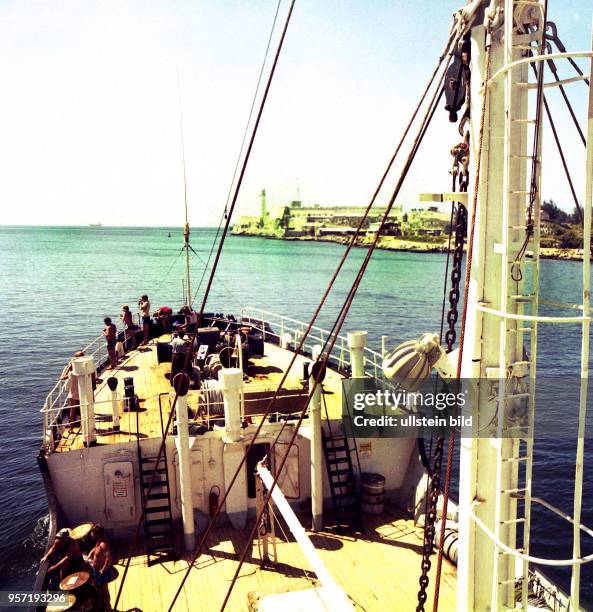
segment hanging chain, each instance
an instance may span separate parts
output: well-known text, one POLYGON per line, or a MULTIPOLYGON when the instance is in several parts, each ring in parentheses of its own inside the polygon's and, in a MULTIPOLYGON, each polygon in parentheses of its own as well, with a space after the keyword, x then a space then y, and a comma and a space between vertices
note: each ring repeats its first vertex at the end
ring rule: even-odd
MULTIPOLYGON (((439 436, 436 441, 434 452, 434 462, 429 487, 428 502, 426 511, 421 568, 421 575, 419 579, 418 604, 415 612, 424 612, 427 595, 426 591, 429 583, 428 573, 431 567, 431 556, 433 551, 435 538, 438 500, 440 491, 440 483, 443 454, 444 438, 439 436)), ((458 317, 458 307, 460 296, 460 284, 462 277, 462 266, 465 240, 467 229, 467 208, 462 204, 457 202, 454 218, 454 245, 452 269, 450 278, 451 282, 451 288, 449 292, 449 308, 446 318, 448 325, 445 337, 448 352, 452 351, 456 338, 456 325, 458 317)), ((469 181, 469 132, 465 132, 464 140, 452 148, 453 164, 451 172, 453 179, 453 192, 458 185, 460 192, 467 192, 469 181)))
MULTIPOLYGON (((447 314, 448 329, 445 334, 445 339, 448 352, 452 351, 457 336, 455 327, 458 319, 458 305, 460 297, 460 284, 462 276, 462 265, 465 239, 467 227, 467 208, 458 202, 455 214, 455 234, 452 269, 450 278, 451 282, 451 288, 449 294, 449 310, 447 314)), ((466 132, 466 136, 463 141, 452 148, 451 153, 454 159, 452 172, 454 192, 458 180, 460 192, 467 192, 469 180, 468 161, 469 146, 468 144, 469 132, 466 132)))
POLYGON ((421 566, 421 575, 419 579, 418 604, 415 612, 424 612, 427 598, 426 590, 428 586, 429 582, 428 574, 431 567, 431 557, 433 550, 435 534, 435 527, 440 484, 441 466, 442 462, 444 438, 440 437, 436 441, 434 453, 435 457, 432 476, 430 480, 430 484, 429 501, 426 513, 424 531, 423 548, 421 566))

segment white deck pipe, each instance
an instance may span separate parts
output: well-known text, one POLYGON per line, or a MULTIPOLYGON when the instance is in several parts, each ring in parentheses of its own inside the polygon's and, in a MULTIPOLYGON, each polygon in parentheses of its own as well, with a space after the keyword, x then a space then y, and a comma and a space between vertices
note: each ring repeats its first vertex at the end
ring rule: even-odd
POLYGON ((241 437, 241 418, 240 395, 243 385, 243 373, 241 369, 237 368, 222 368, 219 373, 219 380, 223 395, 224 410, 225 418, 225 427, 226 437, 233 442, 239 441, 241 437))
POLYGON ((112 431, 120 431, 120 426, 119 411, 117 389, 118 383, 118 379, 115 377, 111 377, 107 380, 107 384, 110 390, 111 394, 112 423, 112 431))
POLYGON ((189 441, 187 391, 182 395, 180 390, 176 406, 176 416, 177 434, 176 443, 179 460, 180 492, 182 511, 182 516, 185 551, 195 550, 195 538, 194 513, 192 494, 191 469, 191 463, 189 441))
MULTIPOLYGON (((590 351, 589 339, 590 335, 590 286, 591 266, 590 261, 593 188, 593 80, 590 79, 587 115, 586 173, 585 199, 583 203, 584 214, 583 233, 583 262, 582 266, 583 292, 583 312, 581 358, 581 377, 579 411, 579 419, 575 467, 575 475, 573 513, 574 522, 573 533, 573 558, 581 557, 580 529, 582 506, 583 475, 586 419, 587 413, 590 351)), ((580 610, 580 588, 581 578, 579 565, 574 565, 572 569, 571 586, 571 609, 580 610)), ((593 71, 593 56, 590 65, 593 71)))
POLYGON ((96 369, 93 356, 84 356, 73 359, 73 374, 77 377, 79 392, 82 430, 84 445, 88 447, 96 442, 96 431, 94 405, 94 393, 92 383, 92 376, 96 369))
POLYGON ((351 370, 352 378, 365 378, 364 365, 364 350, 367 340, 368 332, 364 331, 353 331, 347 333, 348 346, 350 350, 351 362, 351 370))
MULTIPOLYGON (((347 610, 353 610, 352 605, 343 591, 336 583, 322 561, 303 527, 278 486, 274 486, 271 496, 308 561, 322 586, 331 594, 332 610, 338 611, 347 610)), ((258 465, 257 472, 268 490, 272 487, 274 479, 269 470, 262 465, 258 465)))
MULTIPOLYGON (((320 531, 323 526, 323 465, 322 442, 321 419, 321 384, 317 384, 310 401, 311 447, 310 455, 311 491, 312 527, 313 531, 320 531)), ((313 376, 309 380, 309 387, 313 390, 314 382, 313 376)))

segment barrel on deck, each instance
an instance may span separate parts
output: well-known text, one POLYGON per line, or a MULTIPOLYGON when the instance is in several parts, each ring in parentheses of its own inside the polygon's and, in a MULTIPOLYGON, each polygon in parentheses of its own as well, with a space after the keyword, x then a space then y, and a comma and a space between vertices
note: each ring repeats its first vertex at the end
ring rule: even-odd
POLYGON ((383 513, 384 508, 385 477, 379 474, 371 473, 363 473, 360 480, 362 497, 361 504, 362 513, 374 515, 383 513))

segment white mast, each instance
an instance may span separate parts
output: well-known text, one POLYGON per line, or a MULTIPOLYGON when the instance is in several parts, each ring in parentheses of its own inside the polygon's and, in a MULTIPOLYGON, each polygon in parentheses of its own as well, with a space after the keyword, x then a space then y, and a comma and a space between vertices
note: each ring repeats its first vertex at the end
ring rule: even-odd
MULTIPOLYGON (((462 370, 462 378, 481 381, 472 391, 473 423, 483 437, 462 439, 460 454, 460 546, 458 580, 458 610, 496 610, 515 607, 515 581, 521 581, 523 606, 527 608, 527 563, 523 564, 522 576, 515 575, 515 557, 495 544, 494 538, 515 549, 519 527, 523 530, 523 551, 528 554, 530 512, 533 409, 537 328, 537 322, 520 320, 523 315, 537 316, 537 285, 539 266, 539 178, 542 163, 536 165, 535 179, 538 189, 533 205, 533 233, 526 244, 526 212, 530 204, 531 160, 528 154, 540 157, 541 137, 537 151, 530 151, 534 130, 542 130, 533 109, 528 117, 529 88, 517 84, 530 82, 529 62, 505 71, 509 64, 540 48, 544 9, 539 1, 492 0, 484 3, 486 27, 480 25, 472 29, 471 69, 471 149, 472 172, 476 173, 476 162, 481 154, 481 170, 476 209, 472 264, 462 370), (519 435, 506 418, 512 410, 523 410, 523 429, 519 435), (481 85, 489 79, 481 152, 479 139, 484 91, 481 85), (517 516, 517 499, 524 499, 524 514, 517 516), (525 245, 530 253, 529 259, 519 257, 525 245), (513 262, 522 258, 520 267, 513 262), (530 33, 523 27, 530 24, 530 33)), ((474 197, 473 187, 469 195, 469 218, 471 223, 474 197)))

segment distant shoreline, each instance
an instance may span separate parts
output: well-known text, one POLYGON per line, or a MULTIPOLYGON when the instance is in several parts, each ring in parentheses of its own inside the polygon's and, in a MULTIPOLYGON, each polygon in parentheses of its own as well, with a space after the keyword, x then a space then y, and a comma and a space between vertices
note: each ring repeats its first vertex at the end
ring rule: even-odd
MULTIPOLYGON (((408 240, 391 236, 381 236, 377 245, 377 249, 399 252, 428 253, 447 253, 447 244, 443 242, 428 242, 408 240)), ((237 237, 247 236, 275 240, 302 242, 321 242, 347 245, 350 240, 350 236, 336 236, 314 237, 310 236, 292 237, 277 237, 268 235, 252 233, 232 234, 237 237)), ((541 259, 549 259, 578 261, 582 260, 582 249, 557 248, 541 247, 540 252, 541 259)), ((362 236, 357 242, 355 246, 359 248, 369 246, 372 241, 372 237, 362 236)))

